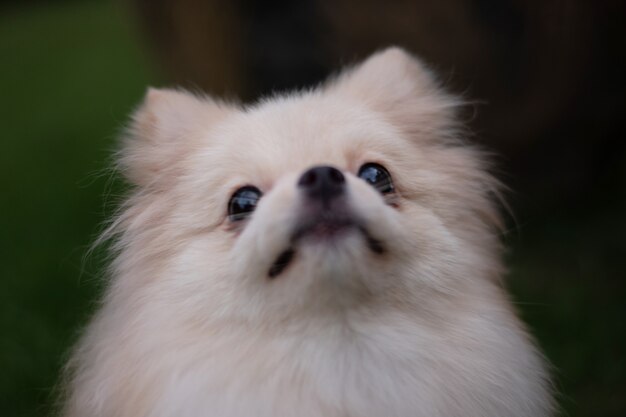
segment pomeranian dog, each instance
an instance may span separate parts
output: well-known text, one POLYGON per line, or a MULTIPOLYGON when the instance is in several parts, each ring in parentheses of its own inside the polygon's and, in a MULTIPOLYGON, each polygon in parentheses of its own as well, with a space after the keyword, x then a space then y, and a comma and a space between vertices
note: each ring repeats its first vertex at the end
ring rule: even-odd
POLYGON ((108 232, 114 237, 116 255, 104 300, 68 364, 63 414, 67 417, 282 417, 461 417, 551 416, 554 406, 546 363, 514 311, 501 284, 503 269, 499 238, 498 183, 488 172, 483 153, 462 141, 463 127, 456 118, 461 101, 443 91, 424 64, 399 48, 390 47, 315 89, 268 98, 246 108, 177 90, 150 90, 134 116, 119 155, 119 165, 134 189, 108 232))

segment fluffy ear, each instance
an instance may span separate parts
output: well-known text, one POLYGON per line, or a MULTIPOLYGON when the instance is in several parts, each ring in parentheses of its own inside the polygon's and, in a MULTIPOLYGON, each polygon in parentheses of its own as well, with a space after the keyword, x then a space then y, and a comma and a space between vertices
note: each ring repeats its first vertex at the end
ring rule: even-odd
POLYGON ((391 122, 404 131, 413 136, 432 137, 435 133, 439 136, 449 134, 455 124, 455 109, 459 107, 461 101, 447 94, 441 89, 434 76, 419 60, 399 47, 391 47, 372 55, 359 65, 340 74, 330 87, 339 93, 348 95, 361 101, 374 110, 385 114, 391 122))
POLYGON ((149 88, 143 102, 134 113, 120 153, 119 163, 130 182, 142 186, 152 186, 176 174, 177 164, 194 146, 198 138, 215 123, 225 117, 230 111, 227 107, 206 97, 200 97, 182 90, 149 88))

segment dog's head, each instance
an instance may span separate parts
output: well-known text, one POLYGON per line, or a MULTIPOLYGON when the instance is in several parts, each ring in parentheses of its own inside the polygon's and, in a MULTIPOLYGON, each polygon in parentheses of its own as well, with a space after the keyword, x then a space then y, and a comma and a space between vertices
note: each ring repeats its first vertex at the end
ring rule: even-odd
POLYGON ((333 314, 371 306, 420 309, 443 297, 460 295, 477 280, 491 279, 498 271, 497 240, 493 230, 498 218, 490 197, 496 183, 485 170, 480 152, 462 143, 456 116, 459 101, 441 91, 428 70, 419 61, 397 48, 380 52, 316 89, 267 99, 245 108, 174 90, 151 90, 136 113, 120 159, 123 170, 136 189, 117 225, 123 250, 117 265, 127 288, 148 288, 156 299, 196 317, 235 317, 247 320, 287 319, 305 314, 333 314))

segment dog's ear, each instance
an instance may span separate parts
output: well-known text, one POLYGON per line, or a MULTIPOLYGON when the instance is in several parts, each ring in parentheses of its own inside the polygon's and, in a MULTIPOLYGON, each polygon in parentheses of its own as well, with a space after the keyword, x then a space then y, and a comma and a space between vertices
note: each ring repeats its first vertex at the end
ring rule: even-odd
POLYGON ((123 172, 131 183, 141 186, 153 186, 176 175, 178 163, 198 142, 208 129, 232 111, 228 106, 214 101, 207 97, 201 97, 182 90, 149 88, 142 103, 133 115, 120 151, 118 160, 123 172))
POLYGON ((391 47, 374 54, 358 65, 341 73, 330 85, 329 89, 355 98, 374 110, 380 112, 398 127, 411 135, 428 137, 451 131, 449 127, 454 126, 456 110, 462 103, 459 99, 445 93, 431 71, 419 60, 399 47, 391 47))

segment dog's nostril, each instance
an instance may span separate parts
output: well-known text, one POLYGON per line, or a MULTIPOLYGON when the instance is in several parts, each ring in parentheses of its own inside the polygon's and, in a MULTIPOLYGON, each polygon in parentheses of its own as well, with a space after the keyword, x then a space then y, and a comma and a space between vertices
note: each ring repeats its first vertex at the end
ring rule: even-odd
POLYGON ((308 193, 309 197, 327 199, 337 196, 342 193, 344 188, 345 178, 341 171, 331 166, 316 166, 309 169, 302 174, 298 182, 298 186, 308 193))
POLYGON ((310 169, 304 173, 300 178, 298 185, 302 187, 308 187, 312 186, 316 183, 318 175, 317 174, 315 169, 310 169))
POLYGON ((342 184, 345 182, 345 178, 343 174, 338 169, 331 167, 327 167, 328 171, 327 172, 329 179, 333 182, 337 184, 342 184))

